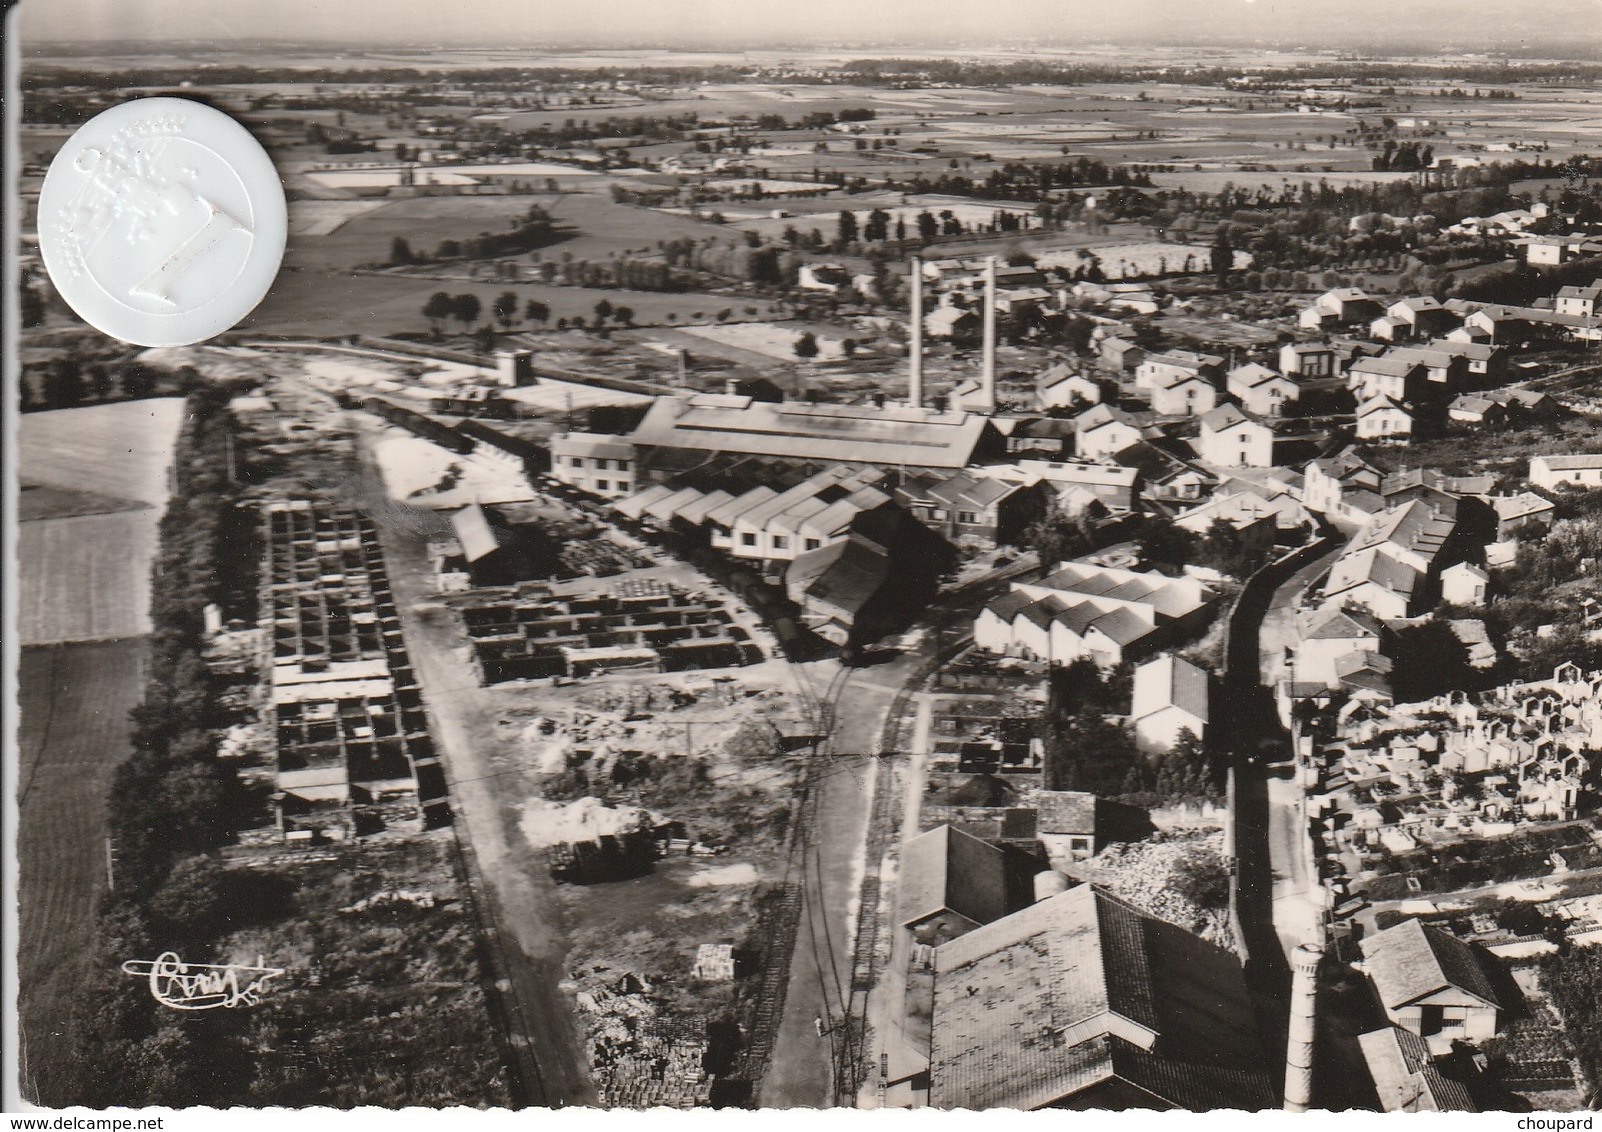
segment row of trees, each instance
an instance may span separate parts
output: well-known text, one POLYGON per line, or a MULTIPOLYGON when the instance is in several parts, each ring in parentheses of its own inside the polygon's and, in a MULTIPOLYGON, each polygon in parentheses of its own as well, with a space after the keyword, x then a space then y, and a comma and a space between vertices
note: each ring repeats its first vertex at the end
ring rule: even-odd
POLYGON ((25 370, 19 389, 23 411, 70 408, 91 403, 149 398, 163 391, 161 372, 139 361, 115 363, 100 359, 90 360, 68 355, 55 358, 42 367, 25 370))
POLYGON ((233 429, 226 389, 199 385, 188 397, 186 428, 175 460, 175 490, 161 524, 161 546, 152 578, 150 668, 144 701, 132 712, 131 754, 114 775, 108 819, 115 851, 114 888, 104 900, 97 928, 94 959, 74 1007, 83 1103, 96 1107, 155 1104, 229 1103, 226 1081, 248 1062, 248 1052, 223 1040, 212 1017, 181 1018, 157 1006, 144 986, 119 974, 120 961, 178 948, 193 956, 225 928, 240 926, 272 905, 268 884, 252 885, 248 899, 210 856, 230 839, 239 790, 234 774, 216 759, 217 733, 225 718, 212 674, 204 658, 203 612, 207 604, 221 600, 229 560, 222 552, 236 493, 226 471, 233 429))

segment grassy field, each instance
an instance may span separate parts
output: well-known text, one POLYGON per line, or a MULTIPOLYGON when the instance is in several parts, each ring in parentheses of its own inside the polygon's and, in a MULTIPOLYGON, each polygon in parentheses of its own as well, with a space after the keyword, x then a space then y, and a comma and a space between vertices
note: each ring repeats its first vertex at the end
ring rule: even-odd
POLYGON ((168 496, 168 478, 183 408, 182 398, 162 398, 25 414, 18 422, 18 477, 22 483, 96 492, 162 505, 168 496))
POLYGON ((367 334, 428 331, 431 327, 420 311, 433 291, 477 294, 487 314, 494 297, 509 289, 519 296, 520 305, 532 297, 549 305, 552 328, 558 319, 579 316, 592 323, 595 304, 601 300, 633 309, 636 323, 661 323, 669 312, 678 315, 678 322, 711 321, 717 311, 728 308, 741 318, 746 305, 758 305, 765 313, 767 301, 734 296, 699 293, 669 293, 432 279, 389 275, 348 275, 337 271, 285 272, 260 306, 239 325, 243 332, 320 336, 349 334, 355 329, 367 334))
POLYGON ((159 511, 148 506, 141 510, 28 521, 18 524, 18 636, 23 645, 105 640, 144 634, 150 632, 148 584, 158 540, 159 511))
POLYGON ((71 1099, 53 1095, 51 1066, 64 1066, 71 1050, 69 1007, 93 924, 96 900, 106 885, 105 804, 113 770, 126 754, 127 714, 140 699, 145 679, 146 643, 136 639, 21 650, 19 670, 18 803, 19 930, 16 938, 22 1036, 23 1090, 43 1104, 63 1104, 71 1099))
POLYGON ((182 399, 163 398, 26 414, 19 420, 19 469, 25 521, 18 524, 19 640, 25 645, 107 640, 140 635, 150 631, 148 581, 157 546, 160 509, 167 499, 169 474, 182 413, 182 399))
POLYGON ((407 238, 414 251, 432 254, 443 239, 459 240, 506 229, 513 218, 524 215, 535 202, 548 209, 568 236, 543 251, 548 258, 569 252, 574 258, 599 260, 614 252, 655 251, 658 241, 682 238, 734 238, 735 234, 712 224, 613 202, 604 187, 598 191, 508 196, 438 196, 380 202, 375 208, 349 207, 362 202, 295 202, 290 212, 300 223, 286 253, 285 264, 305 268, 347 268, 360 264, 388 262, 394 237, 407 238), (314 234, 330 203, 351 214, 327 234, 314 234))

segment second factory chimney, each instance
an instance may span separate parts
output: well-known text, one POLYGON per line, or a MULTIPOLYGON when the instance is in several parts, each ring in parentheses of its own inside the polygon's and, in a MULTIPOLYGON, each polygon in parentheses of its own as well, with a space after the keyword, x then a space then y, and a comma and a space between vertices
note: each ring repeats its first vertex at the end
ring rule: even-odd
POLYGON ((908 404, 915 409, 923 406, 923 377, 922 372, 923 350, 923 307, 922 292, 923 284, 921 259, 915 255, 911 260, 910 292, 911 296, 909 357, 910 361, 908 396, 908 404))

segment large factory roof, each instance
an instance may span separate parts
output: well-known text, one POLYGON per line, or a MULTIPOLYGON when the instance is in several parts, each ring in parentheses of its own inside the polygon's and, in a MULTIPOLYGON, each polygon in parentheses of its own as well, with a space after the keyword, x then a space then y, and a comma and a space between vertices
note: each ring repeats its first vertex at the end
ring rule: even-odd
POLYGON ((755 401, 746 397, 716 394, 658 398, 630 438, 640 447, 734 453, 755 453, 792 458, 924 467, 961 467, 971 462, 989 426, 988 418, 974 414, 912 407, 755 401))

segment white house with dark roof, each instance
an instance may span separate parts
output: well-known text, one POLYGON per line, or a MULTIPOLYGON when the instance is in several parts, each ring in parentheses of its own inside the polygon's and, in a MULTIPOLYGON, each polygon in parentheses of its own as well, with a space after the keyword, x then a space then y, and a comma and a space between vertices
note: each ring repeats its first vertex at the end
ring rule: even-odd
POLYGON ((1136 667, 1133 679, 1131 722, 1141 749, 1150 752, 1162 752, 1172 747, 1183 731, 1188 730, 1198 739, 1204 739, 1209 717, 1209 675, 1205 670, 1174 654, 1166 654, 1136 667))
POLYGON ((1385 628, 1371 612, 1358 606, 1327 605, 1304 616, 1294 651, 1293 678, 1298 684, 1316 684, 1331 688, 1340 687, 1342 680, 1338 662, 1355 653, 1380 653, 1385 628))
POLYGON ((1375 514, 1349 543, 1335 563, 1321 592, 1324 605, 1358 604, 1386 621, 1411 616, 1425 599, 1426 581, 1435 575, 1437 559, 1456 529, 1456 520, 1416 500, 1375 514))
POLYGON ((1196 448, 1198 456, 1204 463, 1224 467, 1271 467, 1273 463, 1274 432, 1268 425, 1254 418, 1235 405, 1226 403, 1204 414, 1201 418, 1196 448))
POLYGON ((1602 281, 1583 286, 1565 286, 1560 288, 1554 300, 1554 310, 1559 314, 1589 317, 1602 313, 1602 281))
POLYGON ((1326 343, 1288 343, 1279 349, 1279 369, 1283 374, 1310 378, 1332 377, 1336 375, 1338 369, 1337 354, 1334 348, 1326 343))
POLYGON ((1448 1053, 1454 1041, 1483 1042, 1496 1035, 1502 1003, 1485 969, 1493 961, 1482 949, 1443 930, 1411 919, 1361 940, 1365 967, 1383 1011, 1393 1024, 1424 1039, 1433 1053, 1448 1053))
POLYGON ((1426 365, 1417 358, 1396 352, 1382 355, 1361 357, 1354 360, 1348 369, 1346 378, 1347 386, 1360 402, 1366 399, 1382 396, 1401 401, 1417 393, 1423 386, 1426 365))
POLYGON ((1384 306, 1357 287, 1330 289, 1322 294, 1309 306, 1298 313, 1298 325, 1304 329, 1319 330, 1328 326, 1368 322, 1382 314, 1384 306))
POLYGON ((1533 492, 1525 491, 1510 495, 1491 497, 1490 502, 1497 518, 1497 541, 1503 541, 1512 537, 1523 528, 1532 527, 1551 528, 1557 509, 1550 500, 1533 492))

